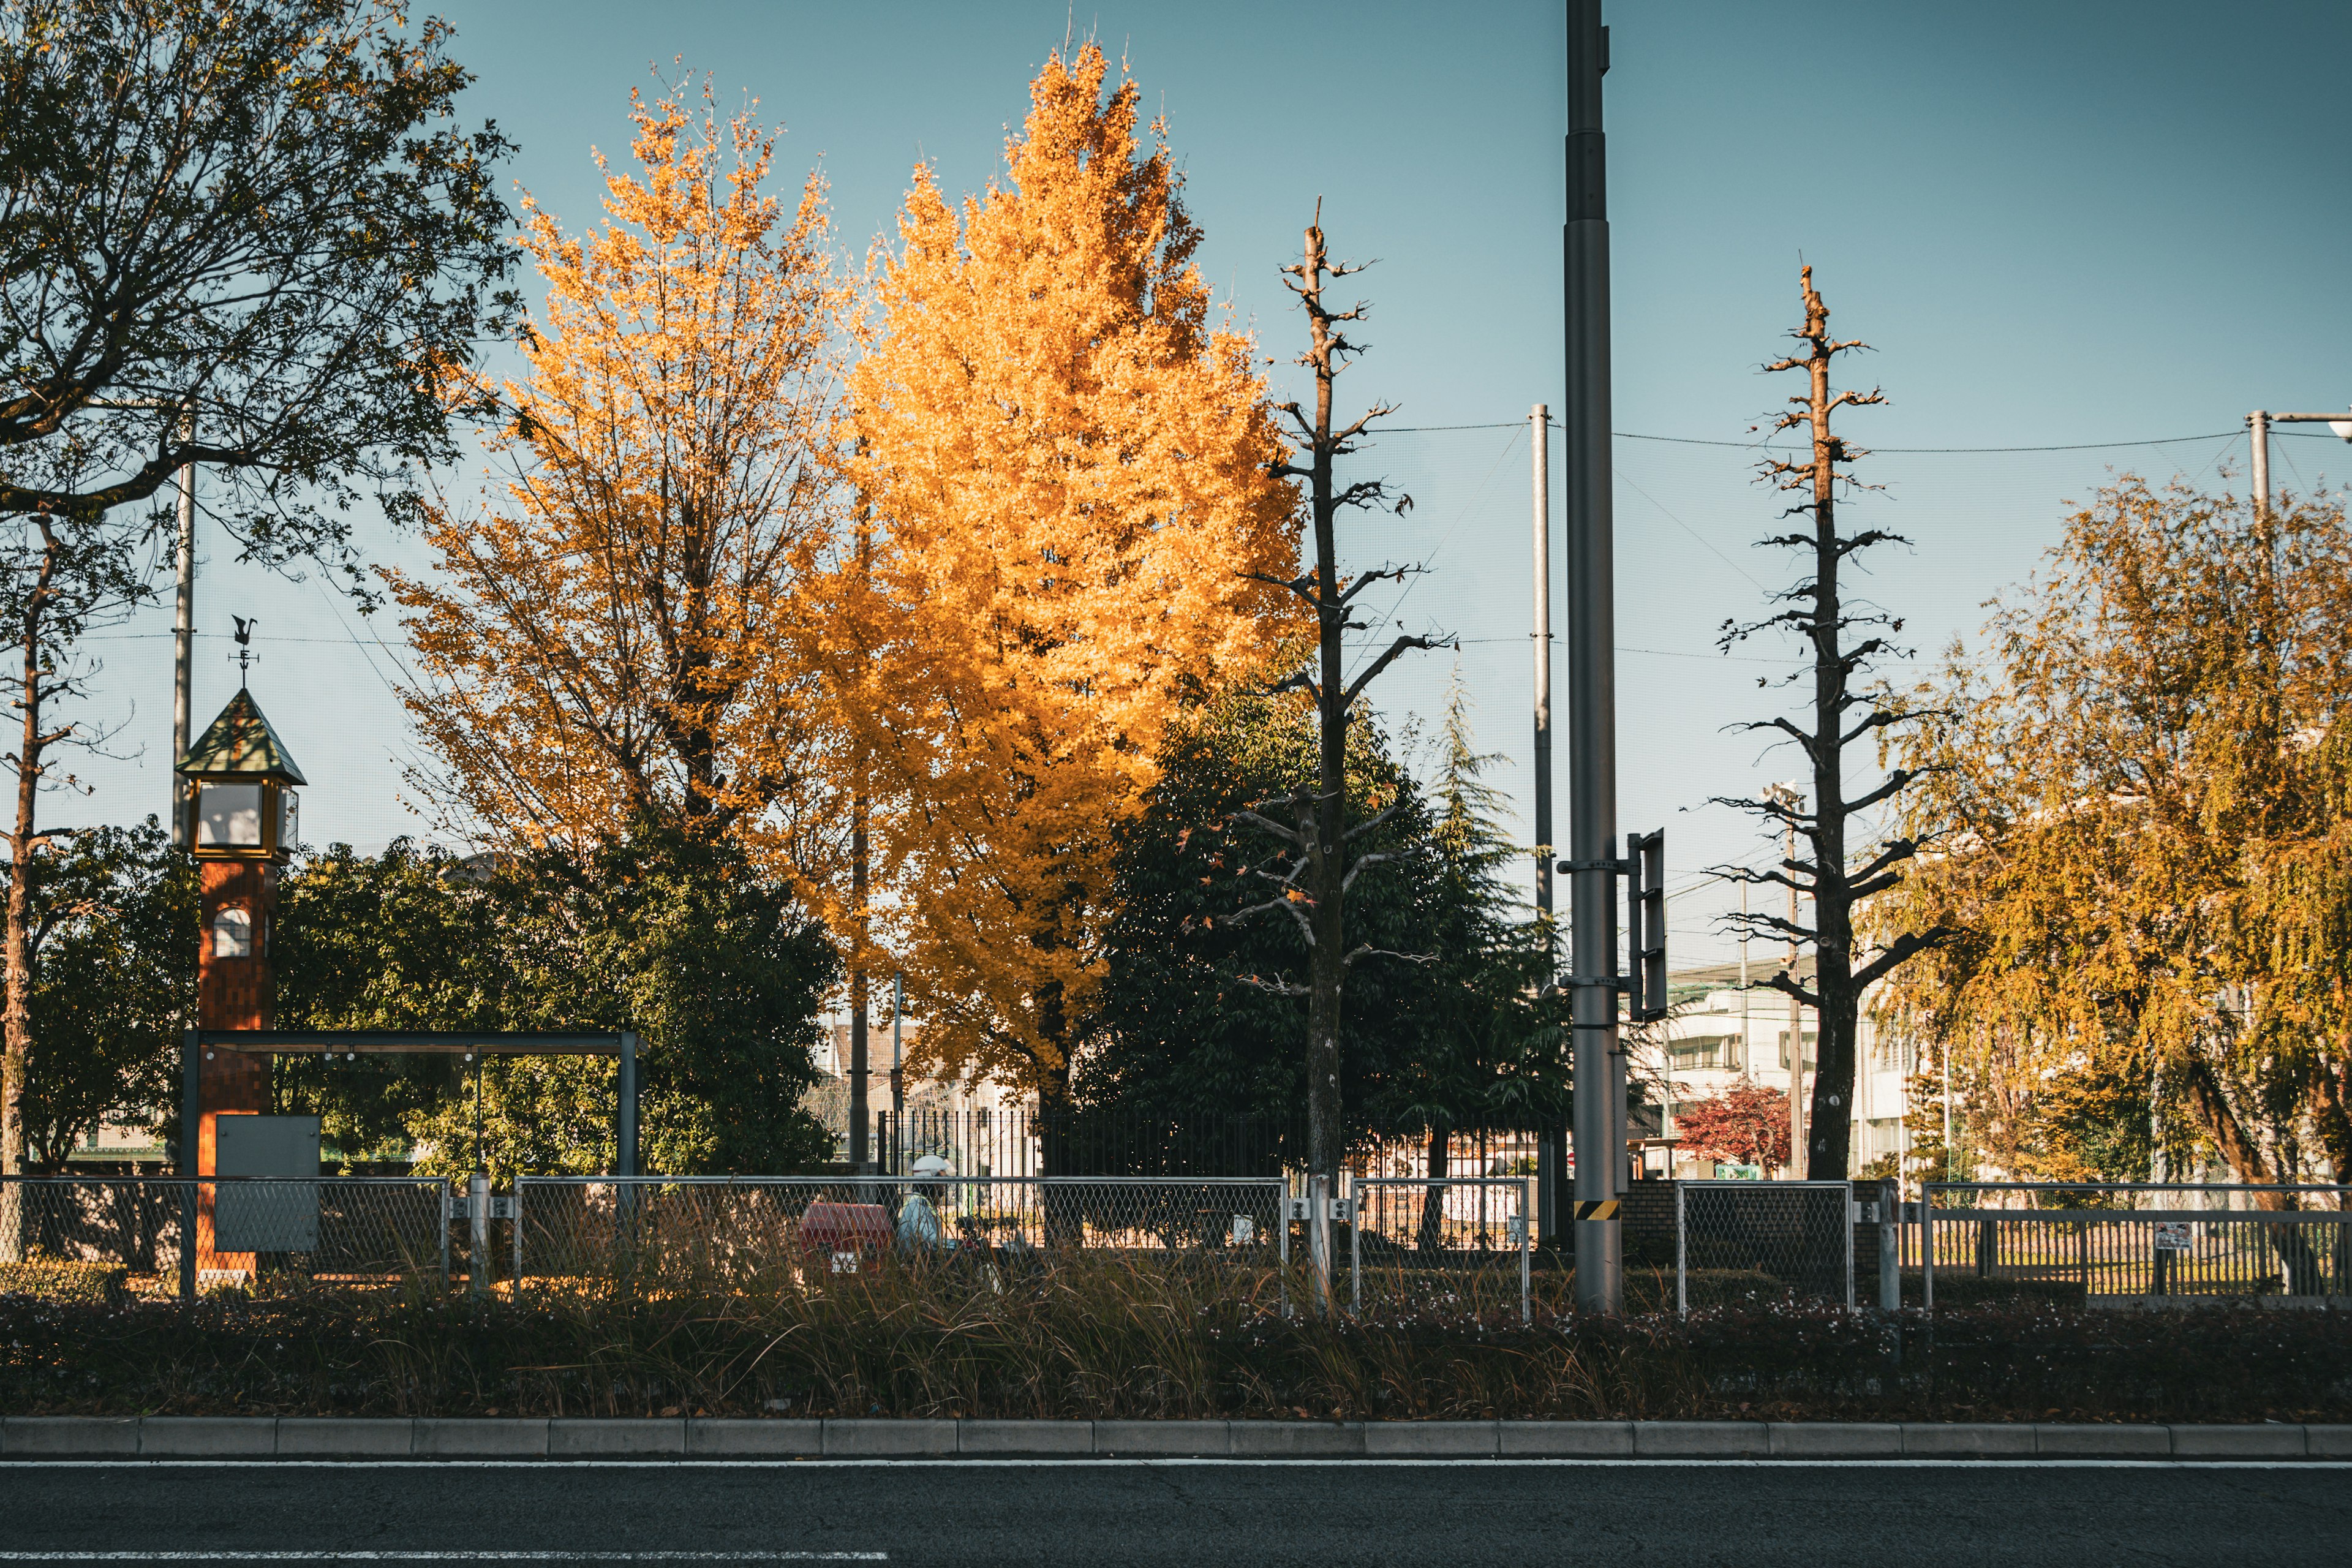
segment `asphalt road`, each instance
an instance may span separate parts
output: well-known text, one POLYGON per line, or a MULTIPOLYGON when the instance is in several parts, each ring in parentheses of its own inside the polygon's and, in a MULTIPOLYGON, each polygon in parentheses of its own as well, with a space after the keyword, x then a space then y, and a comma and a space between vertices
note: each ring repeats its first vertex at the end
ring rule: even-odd
POLYGON ((1771 1467, 1354 1464, 591 1466, 541 1465, 353 1467, 0 1466, 0 1562, 427 1563, 807 1561, 810 1556, 907 1564, 1673 1564, 1676 1568, 1949 1564, 2099 1568, 2105 1564, 2331 1564, 2352 1551, 2352 1469, 2328 1468, 1771 1467))

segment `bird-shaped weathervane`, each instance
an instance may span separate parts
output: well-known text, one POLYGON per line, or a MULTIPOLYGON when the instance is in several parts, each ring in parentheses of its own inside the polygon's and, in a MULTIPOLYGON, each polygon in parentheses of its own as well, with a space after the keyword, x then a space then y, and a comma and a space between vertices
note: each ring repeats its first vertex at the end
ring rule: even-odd
POLYGON ((244 689, 247 680, 247 672, 256 657, 249 648, 253 629, 258 621, 233 616, 236 630, 233 637, 239 648, 235 657, 240 670, 240 689, 244 689))

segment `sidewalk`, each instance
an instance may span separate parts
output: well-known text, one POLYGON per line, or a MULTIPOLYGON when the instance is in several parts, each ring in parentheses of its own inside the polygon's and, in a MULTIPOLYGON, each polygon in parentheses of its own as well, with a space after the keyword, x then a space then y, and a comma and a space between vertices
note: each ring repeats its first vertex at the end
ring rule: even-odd
POLYGON ((2352 1459, 2352 1425, 2223 1426, 1698 1422, 1406 1422, 596 1419, 166 1417, 10 1417, 0 1420, 0 1458, 1368 1458, 1984 1459, 2352 1459))

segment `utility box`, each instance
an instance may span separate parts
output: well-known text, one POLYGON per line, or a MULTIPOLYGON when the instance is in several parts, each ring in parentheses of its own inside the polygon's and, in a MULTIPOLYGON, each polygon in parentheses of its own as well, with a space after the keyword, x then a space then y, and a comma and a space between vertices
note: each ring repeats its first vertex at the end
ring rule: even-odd
POLYGON ((215 1189, 215 1250, 222 1252, 312 1252, 319 1246, 320 1118, 314 1116, 221 1115, 215 1119, 215 1173, 222 1177, 281 1177, 269 1182, 223 1182, 215 1189))

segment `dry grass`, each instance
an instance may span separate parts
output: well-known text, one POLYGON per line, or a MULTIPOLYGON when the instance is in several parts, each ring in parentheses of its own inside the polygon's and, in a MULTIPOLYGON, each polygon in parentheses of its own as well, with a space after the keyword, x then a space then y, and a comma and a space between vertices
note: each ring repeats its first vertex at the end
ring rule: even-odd
MULTIPOLYGON (((1481 1279, 1445 1300, 1368 1303, 1360 1316, 1282 1315, 1282 1279, 1256 1271, 1129 1258, 1002 1268, 888 1264, 855 1275, 806 1274, 762 1292, 645 1291, 537 1280, 516 1300, 444 1300, 414 1291, 302 1290, 177 1304, 93 1305, 0 1297, 0 1409, 13 1415, 64 1412, 570 1415, 605 1415, 1366 1418, 1819 1416, 2343 1419, 2352 1412, 2352 1325, 2340 1314, 2215 1310, 2191 1314, 2084 1313, 2021 1306, 1888 1320, 1749 1296, 1741 1280, 1721 1282, 1733 1305, 1602 1321, 1546 1310, 1520 1324, 1516 1274, 1481 1279)), ((1633 1280, 1637 1310, 1672 1282, 1645 1275, 1633 1280)), ((1550 1274, 1538 1300, 1557 1301, 1570 1280, 1550 1274)))

